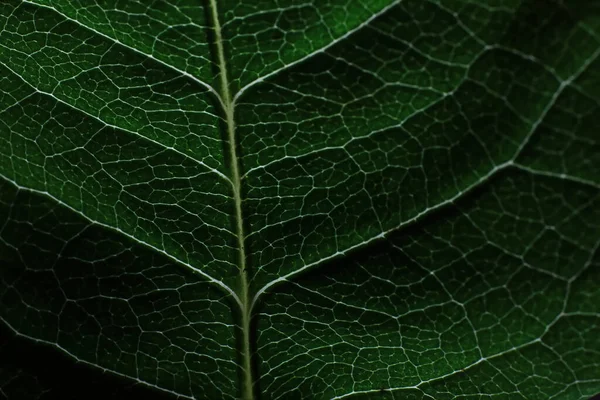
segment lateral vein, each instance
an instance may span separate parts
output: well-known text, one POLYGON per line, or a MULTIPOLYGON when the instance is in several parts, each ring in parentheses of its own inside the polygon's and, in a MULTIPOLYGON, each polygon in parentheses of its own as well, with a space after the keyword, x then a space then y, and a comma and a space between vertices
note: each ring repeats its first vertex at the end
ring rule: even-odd
POLYGON ((199 84, 212 93, 213 93, 220 104, 224 104, 220 96, 214 89, 212 86, 186 71, 168 63, 156 57, 152 54, 147 53, 138 49, 133 46, 126 44, 114 37, 97 30, 64 13, 53 6, 39 3, 34 0, 21 0, 24 3, 51 10, 66 19, 65 20, 72 22, 83 28, 92 32, 102 37, 135 53, 155 61, 161 65, 170 69, 173 71, 178 73, 199 84))

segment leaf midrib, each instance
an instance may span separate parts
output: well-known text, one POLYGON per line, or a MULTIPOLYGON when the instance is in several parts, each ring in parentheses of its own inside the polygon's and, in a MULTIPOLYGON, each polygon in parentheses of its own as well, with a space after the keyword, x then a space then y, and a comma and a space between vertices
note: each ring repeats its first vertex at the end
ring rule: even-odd
POLYGON ((243 379, 241 391, 244 400, 254 400, 252 367, 251 358, 251 336, 250 332, 251 326, 251 302, 249 294, 249 286, 248 271, 246 265, 246 259, 244 227, 243 221, 240 164, 239 158, 237 154, 237 144, 235 131, 234 106, 231 95, 224 50, 223 41, 216 0, 210 0, 211 17, 215 36, 215 41, 219 70, 221 90, 220 90, 223 108, 226 118, 227 133, 232 187, 235 211, 235 229, 238 243, 239 291, 241 314, 242 347, 241 351, 242 357, 242 366, 243 379))

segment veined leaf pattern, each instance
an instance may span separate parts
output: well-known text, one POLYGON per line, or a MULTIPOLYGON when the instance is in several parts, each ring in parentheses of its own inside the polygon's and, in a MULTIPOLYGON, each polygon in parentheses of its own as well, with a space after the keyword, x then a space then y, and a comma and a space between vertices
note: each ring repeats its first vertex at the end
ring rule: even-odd
POLYGON ((600 153, 600 9, 594 1, 474 0, 174 0, 5 0, 0 5, 0 321, 0 398, 145 398, 246 399, 586 399, 600 391, 599 333, 600 153))

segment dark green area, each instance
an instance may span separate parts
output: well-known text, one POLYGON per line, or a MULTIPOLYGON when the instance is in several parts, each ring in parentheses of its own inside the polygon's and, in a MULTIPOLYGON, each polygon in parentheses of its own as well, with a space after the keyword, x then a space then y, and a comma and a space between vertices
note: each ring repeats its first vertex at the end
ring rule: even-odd
POLYGON ((27 339, 17 337, 3 325, 0 329, 0 383, 2 387, 0 398, 8 400, 79 400, 83 399, 98 400, 112 399, 121 400, 136 398, 141 398, 149 400, 160 400, 173 399, 178 397, 158 392, 133 382, 128 378, 118 377, 111 373, 102 373, 96 368, 74 362, 72 358, 44 344, 36 344, 27 339))

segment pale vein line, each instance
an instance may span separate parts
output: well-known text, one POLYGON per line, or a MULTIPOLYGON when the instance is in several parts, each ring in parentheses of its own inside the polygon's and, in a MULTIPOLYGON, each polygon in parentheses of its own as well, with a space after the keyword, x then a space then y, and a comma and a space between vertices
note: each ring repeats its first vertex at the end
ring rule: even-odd
POLYGON ((249 304, 249 292, 248 273, 246 265, 246 253, 245 249, 242 206, 241 179, 239 160, 237 153, 234 114, 234 104, 231 98, 226 62, 224 53, 222 33, 216 0, 210 0, 210 5, 215 35, 215 42, 217 53, 222 96, 226 118, 230 161, 231 177, 235 205, 236 229, 238 244, 238 259, 240 271, 240 288, 242 329, 242 352, 244 377, 243 381, 242 394, 245 400, 254 400, 251 355, 251 340, 250 336, 251 322, 251 308, 249 304))
MULTIPOLYGON (((172 151, 200 165, 205 168, 210 172, 217 174, 221 178, 231 184, 232 183, 228 176, 216 169, 209 166, 203 162, 187 154, 182 152, 174 147, 168 146, 141 134, 116 125, 111 124, 92 114, 87 111, 67 102, 51 93, 39 89, 34 86, 23 78, 1 60, 0 61, 0 65, 2 65, 27 85, 36 93, 47 96, 62 104, 99 122, 106 127, 116 129, 127 133, 148 141, 166 150, 172 151)), ((19 103, 25 99, 21 99, 14 104, 13 106, 19 103)))
POLYGON ((545 176, 559 179, 590 187, 596 189, 600 189, 600 183, 590 180, 578 177, 570 174, 553 172, 545 171, 529 167, 518 163, 513 163, 514 167, 520 169, 529 173, 535 175, 545 176))
POLYGON ((537 128, 543 121, 548 113, 556 103, 556 102, 564 90, 575 80, 586 71, 589 66, 600 56, 600 47, 598 47, 595 52, 591 54, 589 58, 583 63, 581 67, 574 72, 571 76, 561 82, 557 91, 555 92, 537 120, 533 123, 531 130, 522 142, 513 157, 513 161, 517 159, 524 149, 529 143, 537 128))
POLYGON ((322 47, 286 65, 252 81, 240 89, 233 98, 233 104, 250 88, 260 83, 277 74, 305 61, 305 60, 315 56, 326 51, 333 46, 349 37, 356 32, 361 30, 370 24, 376 19, 398 4, 403 0, 394 0, 394 1, 377 12, 353 29, 322 47))
POLYGON ((67 20, 72 22, 110 41, 130 50, 138 54, 153 60, 162 65, 190 79, 196 83, 199 84, 211 92, 216 98, 222 106, 224 106, 222 98, 216 90, 210 85, 191 74, 165 62, 151 54, 148 54, 132 46, 125 44, 117 39, 94 29, 69 16, 50 5, 40 4, 33 0, 23 0, 21 2, 48 9, 60 15, 67 20))
POLYGON ((491 169, 488 173, 481 177, 474 183, 470 186, 462 190, 459 190, 457 194, 431 207, 425 209, 394 227, 384 231, 370 238, 363 242, 350 246, 344 250, 338 251, 330 255, 308 264, 268 283, 258 290, 253 299, 251 305, 251 309, 255 306, 260 296, 271 287, 277 284, 287 281, 292 277, 314 266, 344 255, 358 248, 366 246, 375 241, 383 238, 391 233, 414 223, 434 211, 447 205, 455 202, 463 196, 484 184, 493 176, 512 165, 510 160, 491 169))
POLYGON ((0 317, 0 321, 6 325, 17 337, 23 337, 36 343, 40 343, 57 349, 63 352, 74 359, 78 362, 100 370, 135 382, 144 386, 174 395, 178 398, 188 399, 193 400, 197 398, 188 396, 150 383, 141 379, 103 367, 97 364, 78 357, 63 347, 56 343, 41 339, 40 339, 21 333, 16 329, 7 321, 4 318, 0 317))
MULTIPOLYGON (((541 338, 537 338, 530 341, 492 355, 487 357, 483 357, 462 369, 463 372, 480 364, 511 353, 541 342, 541 338)), ((425 394, 421 388, 421 386, 427 384, 447 378, 461 372, 461 370, 456 370, 437 377, 422 381, 416 385, 400 387, 387 388, 388 392, 411 389, 420 391, 425 394)), ((373 393, 378 391, 376 390, 363 390, 349 393, 334 397, 330 400, 335 400, 344 399, 358 394, 373 393)))
POLYGON ((165 256, 176 263, 186 267, 202 276, 210 282, 222 288, 226 293, 230 294, 237 304, 241 306, 242 304, 236 293, 226 285, 200 269, 188 263, 173 256, 163 249, 161 249, 149 243, 143 241, 115 226, 110 225, 90 218, 79 210, 62 201, 50 193, 46 191, 21 186, 17 183, 0 173, 0 178, 1 178, 13 185, 20 191, 29 192, 44 196, 51 199, 61 206, 69 210, 82 217, 90 223, 116 232, 132 240, 137 243, 145 246, 165 256))

